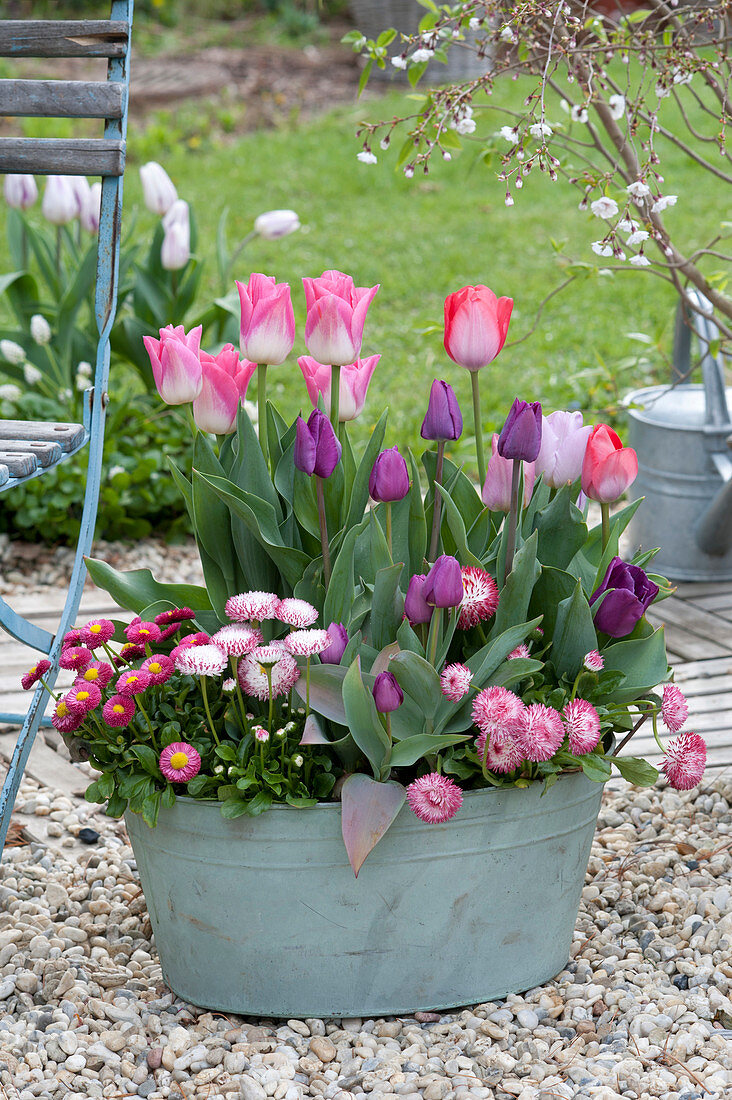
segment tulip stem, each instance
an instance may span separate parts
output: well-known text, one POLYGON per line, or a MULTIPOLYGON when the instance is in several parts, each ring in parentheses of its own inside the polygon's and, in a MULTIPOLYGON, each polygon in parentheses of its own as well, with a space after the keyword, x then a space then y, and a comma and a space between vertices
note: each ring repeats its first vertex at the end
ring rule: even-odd
POLYGON ((326 590, 329 584, 331 573, 331 566, 325 507, 323 483, 323 479, 317 475, 315 475, 317 504, 323 561, 323 570, 326 590))
POLYGON ((485 481, 486 471, 482 432, 481 421, 479 386, 479 371, 470 371, 471 376, 475 433, 476 447, 476 453, 478 469, 478 477, 481 490, 485 481))
POLYGON ((440 635, 440 631, 443 608, 435 606, 429 629, 427 661, 434 667, 436 666, 436 659, 438 646, 440 635))
POLYGON ((266 410, 266 378, 267 364, 259 364, 257 368, 258 398, 258 430, 259 440, 266 463, 269 464, 266 410))
POLYGON ((57 226, 56 235, 56 250, 55 257, 56 275, 60 280, 61 272, 61 263, 62 241, 62 230, 61 226, 57 226))
POLYGON ((437 484, 442 485, 445 441, 439 440, 437 448, 437 458, 435 476, 435 484, 433 504, 433 518, 428 561, 432 563, 436 561, 441 524, 441 508, 442 498, 440 493, 437 489, 437 484))
POLYGON ((519 492, 522 463, 521 459, 513 459, 510 508, 508 520, 508 528, 504 577, 504 581, 511 572, 516 542, 519 502, 519 492))
POLYGON ((385 504, 386 526, 386 536, 389 554, 393 562, 392 533, 392 501, 386 501, 385 504))
POLYGON ((609 503, 601 502, 602 532, 602 549, 604 553, 610 538, 610 507, 609 503))
POLYGON ((336 437, 340 440, 339 404, 340 392, 340 379, 341 365, 332 365, 331 370, 330 397, 330 417, 332 426, 336 437))

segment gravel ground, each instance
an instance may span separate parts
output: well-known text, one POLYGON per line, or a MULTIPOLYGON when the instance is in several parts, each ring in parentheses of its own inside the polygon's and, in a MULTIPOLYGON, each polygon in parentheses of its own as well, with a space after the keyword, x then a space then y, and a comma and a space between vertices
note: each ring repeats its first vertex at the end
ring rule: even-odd
POLYGON ((721 777, 695 792, 636 791, 615 780, 605 795, 569 964, 554 980, 525 994, 443 1015, 428 1013, 396 1019, 271 1021, 202 1012, 172 996, 163 982, 133 856, 122 825, 94 815, 94 809, 25 779, 17 809, 44 817, 57 851, 33 843, 7 849, 0 875, 0 1084, 8 1100, 127 1096, 221 1100, 299 1100, 309 1095, 344 1100, 366 1093, 380 1094, 379 1100, 505 1100, 613 1100, 617 1098, 684 1100, 732 1095, 732 781, 721 777), (73 835, 91 821, 103 835, 78 857, 73 835))

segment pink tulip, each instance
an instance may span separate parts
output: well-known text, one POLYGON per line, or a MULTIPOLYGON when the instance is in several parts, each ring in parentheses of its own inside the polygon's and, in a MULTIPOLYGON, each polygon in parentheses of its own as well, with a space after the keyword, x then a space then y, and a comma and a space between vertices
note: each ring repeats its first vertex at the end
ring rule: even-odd
POLYGON ((176 200, 164 216, 162 220, 164 235, 161 247, 161 263, 164 269, 174 271, 179 270, 187 264, 190 258, 190 215, 188 203, 183 200, 176 200))
MULTIPOLYGON (((340 373, 339 396, 339 422, 354 420, 363 410, 370 380, 381 356, 377 354, 343 366, 340 373)), ((298 357, 298 364, 304 376, 310 399, 316 408, 319 397, 322 393, 326 414, 330 417, 331 366, 322 364, 309 356, 298 357)))
POLYGON ((235 378, 225 369, 217 365, 216 358, 203 352, 201 356, 202 374, 202 387, 199 394, 193 401, 192 408, 194 419, 199 430, 219 435, 225 435, 234 430, 240 402, 240 392, 235 378))
POLYGON ((537 474, 543 474, 545 483, 552 488, 558 488, 566 484, 571 484, 580 477, 587 443, 592 430, 592 425, 583 426, 582 412, 556 411, 543 418, 541 445, 535 465, 537 474))
MULTIPOLYGON (((499 436, 496 432, 492 438, 492 454, 487 467, 485 480, 482 491, 482 501, 492 511, 502 511, 508 513, 510 509, 511 488, 513 461, 502 457, 498 452, 498 444, 499 436)), ((535 463, 523 462, 524 488, 524 508, 528 505, 533 490, 536 474, 535 463)))
POLYGON ((245 399, 249 383, 258 365, 245 359, 240 361, 238 350, 231 344, 225 344, 215 356, 203 351, 199 354, 204 372, 208 363, 225 371, 230 377, 234 379, 239 389, 241 402, 245 399))
POLYGON ((365 319, 368 308, 379 288, 379 284, 370 288, 355 287, 353 279, 339 271, 329 269, 319 278, 303 278, 307 311, 305 342, 309 352, 318 362, 341 366, 354 363, 360 355, 365 319))
POLYGON ((470 371, 478 371, 496 358, 505 343, 514 300, 507 297, 497 298, 493 291, 483 285, 465 287, 446 298, 444 309, 444 347, 451 359, 470 371))
POLYGON ((603 503, 612 503, 620 498, 637 476, 638 472, 638 464, 636 452, 632 448, 624 447, 620 438, 609 425, 601 424, 593 428, 586 447, 582 469, 582 489, 587 498, 603 503))
POLYGON ((289 287, 287 283, 277 284, 274 276, 252 273, 247 285, 237 282, 241 305, 241 331, 240 344, 242 356, 255 363, 274 365, 282 363, 290 353, 294 344, 295 322, 289 287))
POLYGON ((147 336, 142 338, 151 361, 154 379, 159 393, 164 402, 171 405, 183 404, 194 400, 201 392, 203 381, 200 357, 200 340, 202 329, 200 325, 193 329, 186 335, 182 326, 169 325, 160 330, 160 340, 147 336))

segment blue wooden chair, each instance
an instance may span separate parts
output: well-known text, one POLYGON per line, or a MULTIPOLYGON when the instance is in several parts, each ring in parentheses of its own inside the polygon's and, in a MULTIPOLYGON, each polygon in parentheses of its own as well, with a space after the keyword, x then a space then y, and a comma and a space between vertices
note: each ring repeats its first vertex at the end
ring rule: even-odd
MULTIPOLYGON (((87 446, 88 450, 85 494, 74 566, 65 605, 55 633, 48 632, 18 614, 0 597, 0 624, 9 634, 50 658, 49 687, 55 682, 63 635, 75 622, 86 574, 84 556, 90 552, 94 532, 100 487, 110 354, 110 332, 115 318, 128 103, 130 36, 134 0, 113 0, 109 20, 33 21, 0 20, 0 56, 14 58, 108 58, 107 81, 0 79, 0 116, 95 118, 104 120, 103 138, 67 139, 0 138, 0 173, 18 173, 102 176, 102 185, 95 300, 95 311, 99 335, 93 383, 85 394, 83 424, 0 421, 0 494, 33 477, 40 476, 87 446)), ((4 842, 19 784, 48 701, 48 691, 40 684, 34 692, 27 715, 0 714, 0 722, 23 723, 0 798, 0 850, 4 842)))

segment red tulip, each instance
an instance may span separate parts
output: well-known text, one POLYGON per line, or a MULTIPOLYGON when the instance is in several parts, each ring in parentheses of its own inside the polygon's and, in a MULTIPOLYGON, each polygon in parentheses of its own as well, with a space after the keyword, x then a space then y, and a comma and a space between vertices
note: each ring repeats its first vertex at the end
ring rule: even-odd
POLYGON ((356 287, 351 277, 337 270, 328 270, 320 278, 303 278, 307 310, 305 333, 305 342, 309 352, 318 362, 339 366, 354 363, 360 355, 365 319, 368 308, 379 288, 379 284, 370 288, 356 287))
POLYGON ((636 478, 638 473, 638 464, 636 452, 632 448, 624 447, 621 440, 614 430, 605 424, 600 424, 593 429, 587 444, 582 469, 582 490, 588 498, 601 503, 612 503, 619 499, 636 478))
POLYGON ((506 339, 514 300, 507 297, 497 298, 493 291, 483 285, 465 287, 446 297, 444 311, 444 347, 451 359, 470 371, 477 371, 494 360, 501 350, 506 339))

